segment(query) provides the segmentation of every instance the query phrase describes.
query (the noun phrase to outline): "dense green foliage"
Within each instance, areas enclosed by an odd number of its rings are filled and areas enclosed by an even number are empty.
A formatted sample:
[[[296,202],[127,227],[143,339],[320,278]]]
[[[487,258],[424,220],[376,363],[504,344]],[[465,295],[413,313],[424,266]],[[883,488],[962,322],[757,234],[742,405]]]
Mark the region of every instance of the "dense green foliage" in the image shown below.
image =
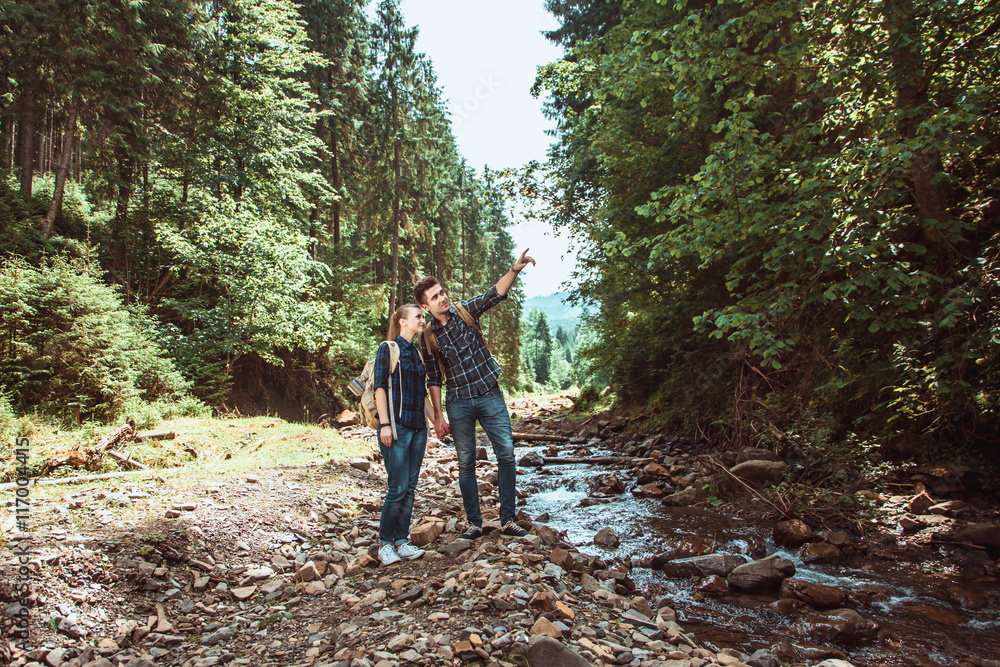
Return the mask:
[[[410,287],[419,276],[436,273],[455,295],[470,296],[492,285],[514,260],[506,216],[489,176],[468,170],[456,148],[430,62],[416,51],[395,0],[383,1],[370,22],[358,0],[238,0],[113,3],[101,0],[32,4],[0,0],[0,167],[7,177],[0,205],[2,275],[31,275],[33,283],[11,283],[13,303],[36,309],[44,285],[63,299],[37,320],[6,319],[2,386],[14,406],[64,412],[75,373],[90,355],[110,354],[102,376],[86,379],[84,411],[104,418],[114,416],[127,396],[171,395],[185,386],[179,370],[195,395],[215,406],[225,403],[243,373],[310,359],[302,369],[353,373],[383,336],[389,309],[412,298]],[[515,290],[488,335],[508,369],[505,382],[517,383],[521,292]],[[19,370],[25,355],[55,348],[62,350],[49,371],[62,385]],[[57,328],[82,314],[99,324],[85,348],[64,338],[77,334]],[[146,387],[141,378],[155,375],[174,379]],[[136,358],[133,345],[146,346],[148,354]],[[318,416],[336,397],[325,396]]]
[[[37,268],[22,260],[12,259],[3,263],[0,273],[0,383],[23,406],[37,406],[48,413],[105,419],[114,415],[130,400],[180,399],[189,387],[158,346],[158,325],[139,310],[131,312],[124,308],[116,291],[90,275],[87,266],[80,260],[69,262],[57,258]]]
[[[621,399],[673,424],[710,429],[732,440],[756,439],[797,419],[818,419],[834,428],[882,434],[923,434],[958,440],[991,441],[997,437],[998,329],[997,233],[1000,229],[1000,88],[1000,22],[992,2],[886,0],[864,4],[783,0],[765,4],[741,0],[706,2],[637,0],[620,4],[617,26],[607,26],[609,13],[563,12],[579,24],[551,36],[567,46],[566,59],[543,68],[537,86],[554,92],[550,111],[560,122],[559,140],[544,171],[535,166],[523,173],[522,192],[544,205],[539,214],[572,233],[584,249],[581,298],[600,307],[591,322],[600,339],[590,352],[594,364],[609,375]]]

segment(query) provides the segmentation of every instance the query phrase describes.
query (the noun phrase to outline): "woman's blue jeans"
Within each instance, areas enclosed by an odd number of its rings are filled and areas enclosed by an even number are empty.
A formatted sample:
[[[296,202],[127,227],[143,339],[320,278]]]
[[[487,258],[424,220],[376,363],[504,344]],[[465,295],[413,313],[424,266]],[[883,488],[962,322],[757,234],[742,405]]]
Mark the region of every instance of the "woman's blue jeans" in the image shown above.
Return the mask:
[[[450,399],[447,404],[447,411],[458,458],[459,472],[459,483],[468,524],[481,526],[483,521],[480,508],[478,484],[475,473],[476,455],[475,424],[478,420],[492,444],[497,461],[501,526],[513,520],[515,513],[515,460],[511,421],[502,391],[498,386],[490,391],[470,399]]]
[[[407,541],[414,502],[415,492],[426,447],[427,435],[427,428],[416,429],[397,424],[397,437],[391,447],[386,447],[379,438],[379,445],[388,477],[387,492],[381,513],[379,534],[382,544],[393,543],[399,545]]]

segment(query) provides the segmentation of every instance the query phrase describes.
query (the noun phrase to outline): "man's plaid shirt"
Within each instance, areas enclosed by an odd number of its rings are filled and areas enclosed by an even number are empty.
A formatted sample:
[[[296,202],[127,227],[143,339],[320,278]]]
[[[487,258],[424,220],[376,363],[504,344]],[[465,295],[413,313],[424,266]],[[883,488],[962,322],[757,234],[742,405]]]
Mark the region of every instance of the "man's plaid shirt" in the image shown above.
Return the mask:
[[[425,368],[416,347],[401,336],[394,339],[400,349],[399,363],[393,375],[393,405],[397,423],[415,429],[427,428],[424,410],[424,401],[426,390],[424,385]],[[373,368],[373,388],[384,388],[388,392],[389,368],[389,346],[384,344],[378,348]]]
[[[430,325],[436,338],[438,352],[446,370],[447,382],[446,400],[467,399],[484,394],[497,385],[502,369],[487,349],[481,335],[464,321],[452,306],[448,324],[441,326],[436,319],[432,319]],[[461,303],[478,322],[480,315],[499,303],[507,297],[500,296],[494,285],[484,294],[467,299]],[[427,358],[427,386],[442,386],[442,379],[437,360]]]

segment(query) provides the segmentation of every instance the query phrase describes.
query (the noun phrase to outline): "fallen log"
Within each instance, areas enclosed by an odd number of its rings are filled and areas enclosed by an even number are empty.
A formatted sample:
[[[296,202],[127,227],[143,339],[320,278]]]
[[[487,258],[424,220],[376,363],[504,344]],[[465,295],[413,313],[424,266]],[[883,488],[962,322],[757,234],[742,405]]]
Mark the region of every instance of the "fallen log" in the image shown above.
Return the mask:
[[[136,461],[131,460],[129,457],[114,451],[109,450],[104,453],[119,462],[125,464],[132,466],[137,469],[142,470],[149,470],[149,467]]]
[[[541,441],[564,442],[569,442],[570,438],[566,436],[535,433],[516,432],[512,433],[514,440],[518,440],[532,442]]]
[[[177,438],[177,433],[171,429],[170,431],[138,433],[134,439],[137,442],[141,442],[150,439],[164,439],[171,440]]]
[[[80,483],[84,483],[92,481],[96,481],[140,474],[152,474],[158,476],[182,468],[169,468],[171,469],[121,471],[109,473],[104,473],[91,475],[60,478],[54,478],[32,479],[33,485],[56,485]],[[0,484],[0,491],[18,488],[17,482]]]
[[[82,467],[92,469],[96,464],[96,458],[91,451],[75,449],[70,452],[53,457],[48,460],[43,467],[42,475],[46,475],[54,470],[65,465],[69,465],[78,468]]]
[[[135,431],[134,421],[130,420],[105,436],[98,442],[94,448],[95,452],[102,452],[117,447],[125,442],[131,441],[134,437]]]

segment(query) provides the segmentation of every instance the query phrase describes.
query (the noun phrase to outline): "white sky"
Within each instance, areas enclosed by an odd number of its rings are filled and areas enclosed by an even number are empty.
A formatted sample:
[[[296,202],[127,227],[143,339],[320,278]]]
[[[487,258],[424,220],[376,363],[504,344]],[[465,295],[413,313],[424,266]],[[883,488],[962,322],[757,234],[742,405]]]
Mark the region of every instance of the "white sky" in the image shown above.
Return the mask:
[[[547,147],[554,140],[544,133],[555,126],[542,115],[543,99],[533,99],[530,93],[538,66],[561,59],[562,49],[546,40],[540,32],[558,28],[559,22],[544,9],[544,0],[401,0],[401,7],[406,24],[419,26],[417,49],[427,55],[433,63],[452,121],[459,149],[471,166],[481,174],[484,166],[496,169],[519,166],[531,160],[544,161]],[[510,231],[519,251],[529,248],[538,265],[527,269],[520,275],[527,297],[546,295],[560,290],[561,283],[569,278],[575,264],[565,237],[556,237],[547,224],[515,220]]]

